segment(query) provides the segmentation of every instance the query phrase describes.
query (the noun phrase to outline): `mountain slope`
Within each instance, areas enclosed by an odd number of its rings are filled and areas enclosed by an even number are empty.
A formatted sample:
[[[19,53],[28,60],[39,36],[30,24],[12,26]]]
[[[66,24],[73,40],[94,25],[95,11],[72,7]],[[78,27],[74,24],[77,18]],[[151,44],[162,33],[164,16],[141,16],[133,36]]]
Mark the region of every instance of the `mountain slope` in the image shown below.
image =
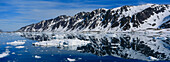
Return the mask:
[[[145,30],[149,28],[161,29],[170,28],[169,25],[170,27],[170,5],[166,5],[150,4],[143,4],[145,5],[131,6],[124,6],[116,8],[111,9],[107,9],[101,8],[102,9],[97,9],[91,12],[81,12],[73,16],[69,16],[63,15],[57,17],[53,19],[45,20],[35,24],[33,24],[23,27],[17,31],[32,32],[37,31],[35,32],[48,31],[63,31],[61,32],[68,31],[77,32],[77,31],[81,32],[82,31],[100,31],[111,32],[128,31],[132,31]]]

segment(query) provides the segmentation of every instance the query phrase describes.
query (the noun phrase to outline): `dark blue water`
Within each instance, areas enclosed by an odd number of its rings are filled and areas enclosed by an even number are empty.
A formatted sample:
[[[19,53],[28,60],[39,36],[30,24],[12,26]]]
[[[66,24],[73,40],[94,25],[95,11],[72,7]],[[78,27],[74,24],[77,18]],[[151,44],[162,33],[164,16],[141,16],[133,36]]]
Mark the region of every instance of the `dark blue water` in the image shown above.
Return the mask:
[[[0,62],[8,62],[6,61],[14,62],[12,61],[19,62],[69,62],[68,58],[73,59],[77,62],[128,62],[126,61],[133,62],[141,62],[150,61],[154,61],[154,60],[145,59],[139,58],[137,59],[132,57],[132,55],[121,51],[125,51],[120,49],[126,49],[131,48],[130,50],[132,49],[142,55],[148,57],[152,55],[152,56],[157,58],[158,60],[155,61],[167,61],[168,62],[170,60],[169,55],[166,55],[164,58],[164,55],[161,56],[161,55],[159,57],[154,54],[158,54],[166,54],[164,53],[165,52],[161,53],[158,51],[155,52],[155,50],[154,50],[150,52],[149,50],[147,54],[146,52],[148,51],[143,51],[141,47],[136,47],[136,51],[135,48],[132,48],[134,46],[132,45],[128,47],[127,46],[127,45],[122,43],[121,46],[116,49],[112,49],[108,48],[111,46],[105,47],[100,47],[102,48],[96,47],[99,49],[94,49],[96,48],[91,46],[93,45],[94,46],[99,46],[94,43],[99,42],[101,42],[104,46],[109,45],[110,45],[108,41],[109,41],[107,37],[99,37],[101,38],[98,40],[94,40],[99,38],[97,37],[93,39],[94,36],[90,37],[89,38],[92,43],[90,43],[84,46],[78,46],[76,50],[69,49],[69,47],[65,48],[57,47],[53,46],[47,47],[49,46],[36,46],[32,45],[32,43],[39,42],[37,39],[48,38],[48,40],[53,40],[49,35],[45,36],[39,36],[27,34],[23,34],[21,35],[13,33],[0,33],[0,54],[7,51],[10,51],[6,57],[0,58]],[[17,46],[24,46],[24,48],[18,48],[14,45],[7,44],[7,42],[13,42],[17,40],[26,40],[25,43],[26,44],[18,45]],[[170,43],[169,38],[167,38],[161,43],[165,43],[167,44],[163,44],[167,49],[165,50],[170,52],[170,51],[168,48],[170,47],[168,43],[169,41]],[[121,39],[127,40],[127,42],[129,42],[129,40],[122,37],[122,38],[117,39],[113,37],[111,41],[114,43],[113,41],[115,41],[119,42],[118,40],[121,40],[120,42],[123,42]],[[71,35],[66,35],[69,37],[63,37],[72,39],[76,37],[77,36]],[[83,35],[77,35],[80,37],[77,39],[83,40]],[[147,48],[146,49],[150,48],[143,45],[140,46]],[[38,56],[42,58],[37,58],[34,56]],[[35,39],[31,39],[32,37],[37,38]],[[139,44],[134,44],[137,45],[141,45]],[[82,50],[83,51],[78,51],[78,50]],[[139,40],[140,38],[136,39]],[[126,44],[130,45],[128,43]],[[87,35],[86,38],[88,37]],[[126,41],[124,42],[125,43],[126,43]],[[135,43],[130,43],[133,44]],[[52,35],[54,35],[53,33]],[[151,39],[150,41],[152,41]],[[100,43],[99,45],[101,45]],[[152,53],[153,51],[153,55]]]

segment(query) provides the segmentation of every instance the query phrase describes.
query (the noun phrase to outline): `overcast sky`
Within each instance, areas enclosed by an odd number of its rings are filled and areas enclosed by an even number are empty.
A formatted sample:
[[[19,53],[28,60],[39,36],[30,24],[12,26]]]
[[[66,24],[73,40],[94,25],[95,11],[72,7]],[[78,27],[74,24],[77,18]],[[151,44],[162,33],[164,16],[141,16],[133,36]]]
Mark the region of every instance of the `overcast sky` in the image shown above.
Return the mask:
[[[72,16],[77,13],[83,11],[89,12],[90,11],[100,8],[105,8],[109,9],[126,5],[137,5],[149,3],[160,4],[170,4],[170,0],[0,0],[0,29],[1,29],[5,31],[13,31],[17,30],[21,27],[34,23],[41,22],[39,21],[46,20],[52,18],[54,18],[60,15],[68,15]]]

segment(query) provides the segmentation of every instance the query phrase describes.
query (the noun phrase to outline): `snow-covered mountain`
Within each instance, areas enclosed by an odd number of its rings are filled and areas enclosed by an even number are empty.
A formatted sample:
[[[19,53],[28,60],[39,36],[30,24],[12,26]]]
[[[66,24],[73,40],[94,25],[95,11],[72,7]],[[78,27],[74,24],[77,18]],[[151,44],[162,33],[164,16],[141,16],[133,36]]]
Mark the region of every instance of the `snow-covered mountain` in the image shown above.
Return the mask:
[[[111,9],[107,9],[101,8],[102,9],[97,9],[91,12],[80,12],[73,16],[69,16],[63,15],[57,17],[53,19],[45,20],[38,23],[32,24],[21,28],[17,31],[26,32],[33,32],[52,31],[63,31],[61,32],[70,31],[75,32],[90,31],[94,31],[111,32],[130,31],[134,31],[151,29],[161,29],[170,28],[170,5],[162,4],[164,5],[156,4],[143,4],[145,5],[131,6],[124,6],[116,8]]]

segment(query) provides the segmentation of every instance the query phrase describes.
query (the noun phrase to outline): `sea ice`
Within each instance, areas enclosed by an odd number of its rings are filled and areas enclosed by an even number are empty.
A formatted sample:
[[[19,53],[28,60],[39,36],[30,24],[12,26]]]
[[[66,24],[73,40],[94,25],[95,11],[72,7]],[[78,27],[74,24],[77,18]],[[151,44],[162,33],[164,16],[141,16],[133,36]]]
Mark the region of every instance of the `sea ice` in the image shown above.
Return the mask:
[[[42,57],[40,56],[35,55],[35,59],[36,58],[38,59]]]
[[[71,62],[76,61],[75,59],[67,58],[67,60]]]
[[[47,41],[45,41],[33,43],[33,45],[40,46],[61,46],[65,47],[72,46],[78,46],[85,45],[89,43],[90,43],[90,41],[86,41],[77,39],[66,39],[62,40],[56,39],[55,40]]]
[[[4,57],[8,56],[10,51],[5,51],[7,52],[2,52],[4,53],[0,54],[0,58],[4,58]]]
[[[147,58],[150,60],[159,60],[157,58],[150,56]]]
[[[17,46],[17,45],[21,45],[25,44],[25,41],[27,40],[16,40],[18,41],[11,42],[7,42],[7,44]]]
[[[15,54],[15,52],[12,52],[12,54]]]
[[[24,48],[24,46],[18,46],[14,47],[19,49],[21,48]]]

